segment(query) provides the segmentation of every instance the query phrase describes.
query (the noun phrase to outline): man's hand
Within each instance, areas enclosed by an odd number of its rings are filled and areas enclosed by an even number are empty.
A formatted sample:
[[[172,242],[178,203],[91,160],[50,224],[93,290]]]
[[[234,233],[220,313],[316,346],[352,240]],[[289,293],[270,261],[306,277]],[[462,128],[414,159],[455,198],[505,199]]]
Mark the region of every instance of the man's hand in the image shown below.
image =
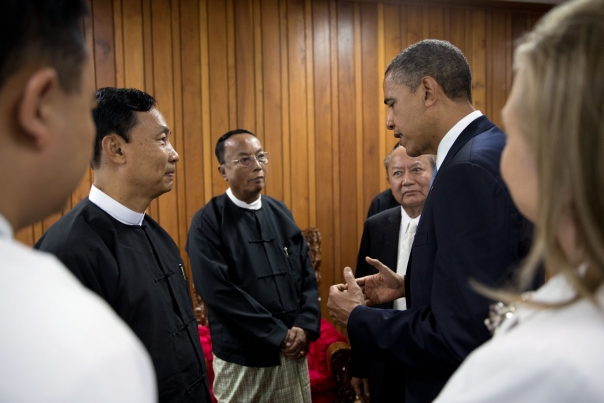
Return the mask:
[[[377,269],[378,273],[373,275],[360,278],[356,280],[357,284],[362,287],[364,293],[367,300],[365,304],[369,306],[391,302],[405,296],[405,287],[404,278],[398,275],[378,260],[366,256],[366,261]]]
[[[330,292],[327,306],[330,311],[330,315],[334,320],[337,323],[343,326],[347,326],[348,318],[352,310],[359,305],[365,305],[365,298],[361,289],[355,280],[350,268],[346,267],[344,270],[344,279],[346,280],[346,284],[334,285],[330,287]]]
[[[361,401],[363,403],[370,403],[369,379],[367,379],[352,377],[351,384],[357,396]]]
[[[281,350],[288,358],[295,359],[305,357],[307,350],[308,341],[307,335],[307,331],[298,327],[292,327],[288,332],[286,336],[281,345]]]

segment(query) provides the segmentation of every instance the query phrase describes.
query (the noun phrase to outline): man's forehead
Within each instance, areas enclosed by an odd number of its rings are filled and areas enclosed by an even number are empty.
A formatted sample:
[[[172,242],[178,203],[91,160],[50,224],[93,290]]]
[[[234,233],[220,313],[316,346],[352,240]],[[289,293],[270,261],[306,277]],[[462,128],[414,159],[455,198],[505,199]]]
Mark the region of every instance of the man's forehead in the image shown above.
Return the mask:
[[[410,157],[404,152],[397,154],[393,154],[390,160],[389,169],[404,168],[408,166],[411,167],[418,165],[423,165],[425,162],[422,157],[428,157],[424,155],[417,157]]]
[[[383,86],[386,88],[392,89],[402,85],[395,82],[392,72],[389,72],[389,73],[385,75],[383,82]]]
[[[237,134],[230,137],[225,141],[225,150],[229,153],[237,154],[238,153],[250,153],[251,151],[255,152],[262,149],[262,145],[257,137],[250,134],[244,133],[240,133],[242,134]]]
[[[143,126],[147,130],[154,132],[150,134],[157,134],[164,133],[168,134],[172,132],[171,131],[164,118],[160,111],[153,107],[150,111],[146,112],[136,112],[138,118],[138,122],[135,128],[138,126]]]

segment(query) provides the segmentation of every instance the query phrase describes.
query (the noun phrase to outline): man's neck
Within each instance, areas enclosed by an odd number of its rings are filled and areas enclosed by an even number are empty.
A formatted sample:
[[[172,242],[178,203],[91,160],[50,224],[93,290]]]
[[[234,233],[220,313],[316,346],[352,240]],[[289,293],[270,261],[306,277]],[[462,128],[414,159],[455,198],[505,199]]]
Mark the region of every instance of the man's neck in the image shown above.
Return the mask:
[[[416,206],[403,206],[403,208],[407,214],[411,219],[413,219],[417,217],[421,214],[423,207],[423,203],[422,205]]]
[[[243,203],[251,204],[258,200],[260,196],[260,193],[248,194],[236,194],[231,187],[231,191],[234,197],[240,201],[245,202]]]
[[[139,213],[144,213],[153,199],[140,194],[139,192],[134,192],[127,186],[122,183],[118,177],[112,177],[110,178],[103,175],[98,175],[96,170],[93,185],[113,199],[129,209]]]
[[[437,113],[435,128],[437,134],[433,137],[434,141],[432,145],[433,150],[429,153],[436,154],[441,141],[448,132],[462,119],[475,110],[473,106],[468,102],[455,102],[448,100],[447,106],[439,111]]]

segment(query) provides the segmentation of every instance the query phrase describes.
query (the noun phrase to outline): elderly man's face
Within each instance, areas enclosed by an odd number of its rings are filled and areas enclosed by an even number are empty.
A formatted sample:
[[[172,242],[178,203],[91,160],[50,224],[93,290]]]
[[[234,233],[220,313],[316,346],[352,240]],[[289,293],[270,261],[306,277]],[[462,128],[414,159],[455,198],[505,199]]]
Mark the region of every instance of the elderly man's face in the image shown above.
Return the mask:
[[[179,160],[179,156],[170,143],[170,130],[163,116],[157,109],[153,108],[148,112],[136,112],[138,121],[136,125],[130,132],[130,141],[124,145],[127,155],[126,174],[134,191],[149,198],[154,198],[172,190],[175,174],[175,164]]]
[[[239,162],[232,162],[235,160],[239,161],[243,158],[257,157],[264,153],[261,143],[255,136],[244,133],[234,135],[227,139],[224,144],[224,163],[219,168],[220,173],[228,183],[235,197],[247,203],[251,203],[257,199],[259,194],[265,186],[265,179],[267,171],[267,163],[263,164],[254,159],[250,166],[245,167]]]
[[[388,177],[387,179],[395,199],[405,208],[408,213],[407,209],[420,209],[416,212],[419,214],[428,194],[433,168],[429,156],[425,155],[418,157],[410,157],[406,152],[405,147],[399,147],[392,153],[388,166]]]

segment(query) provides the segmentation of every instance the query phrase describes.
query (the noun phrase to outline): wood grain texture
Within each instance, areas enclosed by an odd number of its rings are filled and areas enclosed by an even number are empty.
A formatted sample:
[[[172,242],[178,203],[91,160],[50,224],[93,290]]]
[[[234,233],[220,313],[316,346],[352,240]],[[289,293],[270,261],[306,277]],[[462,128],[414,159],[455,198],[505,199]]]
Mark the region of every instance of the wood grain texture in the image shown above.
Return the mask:
[[[474,105],[497,123],[512,83],[512,57],[515,40],[534,25],[543,11],[514,3],[482,7],[476,0],[453,4],[449,1],[231,0],[89,0],[92,16],[82,24],[93,56],[97,86],[135,87],[149,92],[159,101],[159,107],[173,131],[172,141],[180,157],[174,189],[151,204],[148,211],[172,236],[184,255],[187,231],[194,213],[214,196],[221,194],[228,188],[215,167],[214,144],[226,131],[242,127],[255,132],[271,156],[265,193],[287,203],[301,229],[315,224],[323,232],[323,278],[320,290],[323,315],[330,285],[342,281],[343,266],[354,266],[366,212],[373,197],[387,187],[382,162],[397,141],[385,127],[386,112],[381,85],[382,75],[392,58],[409,45],[426,38],[449,40],[464,52],[473,70]],[[61,212],[18,232],[19,241],[31,245],[61,216]],[[66,204],[65,212],[87,195],[94,176],[89,170]]]

